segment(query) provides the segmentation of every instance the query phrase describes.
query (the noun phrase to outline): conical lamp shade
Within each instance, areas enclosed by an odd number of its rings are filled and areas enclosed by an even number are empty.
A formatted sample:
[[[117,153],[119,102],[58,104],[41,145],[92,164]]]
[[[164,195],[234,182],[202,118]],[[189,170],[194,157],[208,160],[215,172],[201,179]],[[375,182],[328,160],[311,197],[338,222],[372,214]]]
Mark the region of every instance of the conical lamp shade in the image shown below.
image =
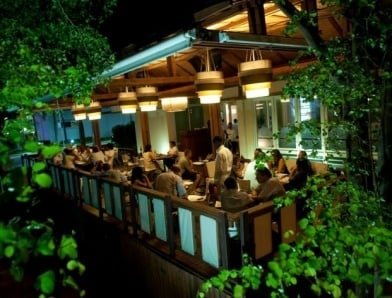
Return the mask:
[[[267,96],[269,95],[269,89],[271,88],[272,74],[272,70],[271,61],[266,59],[260,59],[244,62],[239,64],[239,73],[238,71],[239,82],[245,94],[246,98],[253,98]]]
[[[152,111],[156,110],[158,103],[159,99],[157,95],[157,91],[156,87],[146,86],[148,87],[140,87],[136,89],[137,98],[138,104],[142,112],[143,111]]]
[[[161,98],[162,111],[163,110],[167,112],[177,112],[186,110],[188,106],[188,98],[186,97],[168,97],[164,98]]]
[[[120,92],[118,95],[118,102],[122,113],[125,114],[132,113],[136,113],[137,107],[138,109],[138,104],[137,99],[136,92]]]
[[[223,94],[224,84],[223,72],[219,71],[207,71],[203,72],[197,72],[195,82],[196,91],[200,100],[200,104],[210,104],[219,103],[222,95]]]

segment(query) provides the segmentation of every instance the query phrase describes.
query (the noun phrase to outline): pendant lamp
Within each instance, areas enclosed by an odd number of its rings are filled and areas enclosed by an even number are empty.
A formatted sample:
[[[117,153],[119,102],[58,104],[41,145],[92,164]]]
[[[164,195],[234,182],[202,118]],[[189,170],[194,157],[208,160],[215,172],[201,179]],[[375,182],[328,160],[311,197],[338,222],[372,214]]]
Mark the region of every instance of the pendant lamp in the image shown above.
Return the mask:
[[[82,104],[78,105],[74,105],[76,106],[72,108],[72,111],[75,121],[78,121],[86,119],[86,113],[85,106]]]
[[[101,119],[101,114],[102,108],[99,102],[91,102],[89,106],[86,109],[87,116],[89,120],[97,120]]]
[[[155,111],[157,107],[158,104],[157,87],[147,86],[145,87],[140,87],[136,89],[137,98],[138,106],[139,106],[141,111]]]
[[[247,61],[239,64],[238,71],[239,82],[245,94],[246,98],[252,98],[268,96],[269,94],[269,90],[271,87],[272,75],[272,71],[271,60],[264,59],[263,60],[260,51],[253,49],[247,54]]]
[[[200,72],[196,73],[195,84],[196,91],[200,100],[200,104],[214,104],[220,102],[224,87],[224,77],[222,71],[211,70],[209,49],[207,49],[206,57],[205,70]],[[212,68],[215,69],[215,67]]]
[[[184,96],[182,97],[169,97],[161,98],[162,111],[163,110],[167,112],[177,112],[186,110],[188,106],[188,98]]]
[[[120,92],[118,95],[118,101],[121,111],[123,114],[136,113],[136,112],[138,105],[137,99],[136,92],[132,91],[133,92],[128,92],[128,88],[127,86],[125,92]]]

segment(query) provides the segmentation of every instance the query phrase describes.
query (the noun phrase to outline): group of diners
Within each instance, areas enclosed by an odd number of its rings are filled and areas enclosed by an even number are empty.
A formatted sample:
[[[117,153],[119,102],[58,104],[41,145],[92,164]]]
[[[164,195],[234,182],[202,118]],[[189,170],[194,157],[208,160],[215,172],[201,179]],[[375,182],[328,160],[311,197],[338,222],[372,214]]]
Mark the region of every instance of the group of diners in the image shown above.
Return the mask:
[[[260,148],[255,148],[253,159],[246,159],[238,154],[234,154],[225,144],[225,140],[219,136],[215,136],[212,141],[214,146],[214,152],[208,155],[206,159],[215,161],[215,170],[213,181],[218,191],[218,200],[220,200],[222,209],[231,212],[237,212],[256,204],[274,199],[285,194],[289,190],[302,188],[306,183],[307,177],[313,174],[311,164],[308,159],[305,151],[299,151],[295,166],[289,171],[284,158],[278,149],[273,149],[270,153],[270,157]],[[69,168],[76,168],[81,164],[90,166],[81,168],[88,171],[93,175],[112,178],[127,185],[136,185],[161,191],[176,196],[185,198],[190,194],[197,193],[203,195],[207,192],[205,175],[193,168],[193,157],[191,148],[185,148],[181,156],[175,141],[170,141],[168,151],[161,160],[158,154],[153,150],[151,144],[146,144],[142,153],[143,164],[135,164],[129,172],[125,172],[114,166],[113,162],[115,158],[114,147],[112,143],[108,143],[102,149],[97,146],[88,147],[81,145],[74,147],[66,147],[62,153],[55,156],[53,160],[55,164],[59,164]],[[250,179],[257,181],[247,191],[240,189],[238,181]],[[192,181],[191,188],[185,187],[184,181]],[[288,177],[283,184],[279,177],[283,175]]]
[[[212,141],[214,146],[214,152],[206,157],[206,160],[215,160],[215,171],[213,179],[218,191],[218,198],[221,202],[221,208],[226,211],[237,212],[256,204],[271,200],[277,197],[285,195],[286,191],[303,187],[306,183],[308,175],[312,175],[312,168],[305,151],[299,151],[295,167],[289,170],[285,160],[279,150],[275,149],[271,150],[271,157],[265,162],[266,153],[260,148],[255,148],[253,160],[247,160],[233,153],[225,144],[225,140],[219,136],[215,136]],[[132,169],[131,182],[143,187],[152,188],[173,195],[186,198],[188,194],[205,194],[205,184],[206,180],[202,173],[197,171],[193,166],[192,149],[185,148],[181,157],[175,142],[171,141],[169,150],[164,161],[166,171],[157,165],[156,153],[151,149],[151,145],[146,145],[143,155],[144,161],[144,172],[139,168]],[[247,191],[242,191],[239,187],[239,180],[244,179],[244,174],[240,176],[236,174],[246,160],[250,164],[246,165],[253,171],[253,176],[258,184]],[[146,169],[150,169],[150,164],[155,165],[156,174],[152,180],[146,173]],[[183,184],[187,179],[193,182],[191,191],[187,190]],[[284,183],[277,177],[284,174],[287,178]],[[254,166],[261,161],[265,161],[262,166]],[[133,174],[136,169],[138,178]]]
[[[286,161],[278,149],[273,149],[270,153],[271,155],[268,159],[265,152],[260,148],[256,148],[254,152],[254,156],[252,160],[243,158],[239,155],[234,155],[233,160],[232,175],[226,178],[223,189],[220,193],[220,197],[222,209],[231,212],[238,212],[258,203],[268,201],[285,195],[287,191],[304,187],[309,176],[313,175],[311,162],[308,160],[306,151],[303,150],[299,151],[296,161],[295,166],[289,170],[287,166]],[[241,190],[239,186],[239,180],[248,179],[252,180],[255,177],[256,184],[247,191]],[[283,180],[279,178],[283,177],[287,178]],[[248,173],[244,173],[246,168]]]
[[[90,147],[82,144],[75,145],[77,146],[68,145],[61,151],[56,154],[53,158],[53,163],[57,165],[62,165],[67,168],[76,168],[79,166],[86,170],[90,170],[99,163],[107,163],[112,169],[115,157],[115,146],[111,143],[107,143],[101,147],[94,145]]]

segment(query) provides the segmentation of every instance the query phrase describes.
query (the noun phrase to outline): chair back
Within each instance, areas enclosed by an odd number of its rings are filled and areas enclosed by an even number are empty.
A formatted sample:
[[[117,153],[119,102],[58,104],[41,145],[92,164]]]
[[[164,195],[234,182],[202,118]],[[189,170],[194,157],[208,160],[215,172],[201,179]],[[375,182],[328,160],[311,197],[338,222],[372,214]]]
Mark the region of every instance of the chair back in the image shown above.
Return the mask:
[[[209,178],[214,178],[215,172],[215,161],[208,161],[206,164],[207,171],[208,177]]]
[[[251,190],[251,184],[250,180],[242,179],[237,179],[237,181],[240,191],[247,192],[248,194]]]

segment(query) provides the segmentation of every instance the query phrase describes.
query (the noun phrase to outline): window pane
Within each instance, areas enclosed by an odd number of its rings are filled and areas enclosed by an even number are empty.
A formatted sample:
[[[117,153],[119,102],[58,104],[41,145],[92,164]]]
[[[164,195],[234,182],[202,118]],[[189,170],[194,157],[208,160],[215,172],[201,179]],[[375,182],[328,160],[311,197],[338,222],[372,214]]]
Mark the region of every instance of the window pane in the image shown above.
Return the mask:
[[[295,135],[289,136],[289,125],[295,123],[295,99],[290,99],[287,101],[282,102],[282,100],[277,101],[277,110],[278,124],[278,128],[280,132],[279,139],[279,148],[296,148],[295,139]]]
[[[307,101],[306,102],[304,98],[300,98],[300,122],[304,125],[304,129],[301,134],[301,144],[304,149],[321,149],[321,135],[320,120],[321,122],[320,115],[320,102],[317,98],[311,101]]]
[[[256,103],[256,109],[257,125],[258,131],[257,135],[258,139],[258,147],[265,148],[273,148],[273,143],[272,120],[272,100],[264,100]]]
[[[328,122],[331,126],[331,127],[328,131],[328,136],[326,140],[326,149],[329,150],[346,150],[346,137],[347,135],[343,125],[338,125],[339,121],[342,116],[339,112],[332,110],[328,110]]]

